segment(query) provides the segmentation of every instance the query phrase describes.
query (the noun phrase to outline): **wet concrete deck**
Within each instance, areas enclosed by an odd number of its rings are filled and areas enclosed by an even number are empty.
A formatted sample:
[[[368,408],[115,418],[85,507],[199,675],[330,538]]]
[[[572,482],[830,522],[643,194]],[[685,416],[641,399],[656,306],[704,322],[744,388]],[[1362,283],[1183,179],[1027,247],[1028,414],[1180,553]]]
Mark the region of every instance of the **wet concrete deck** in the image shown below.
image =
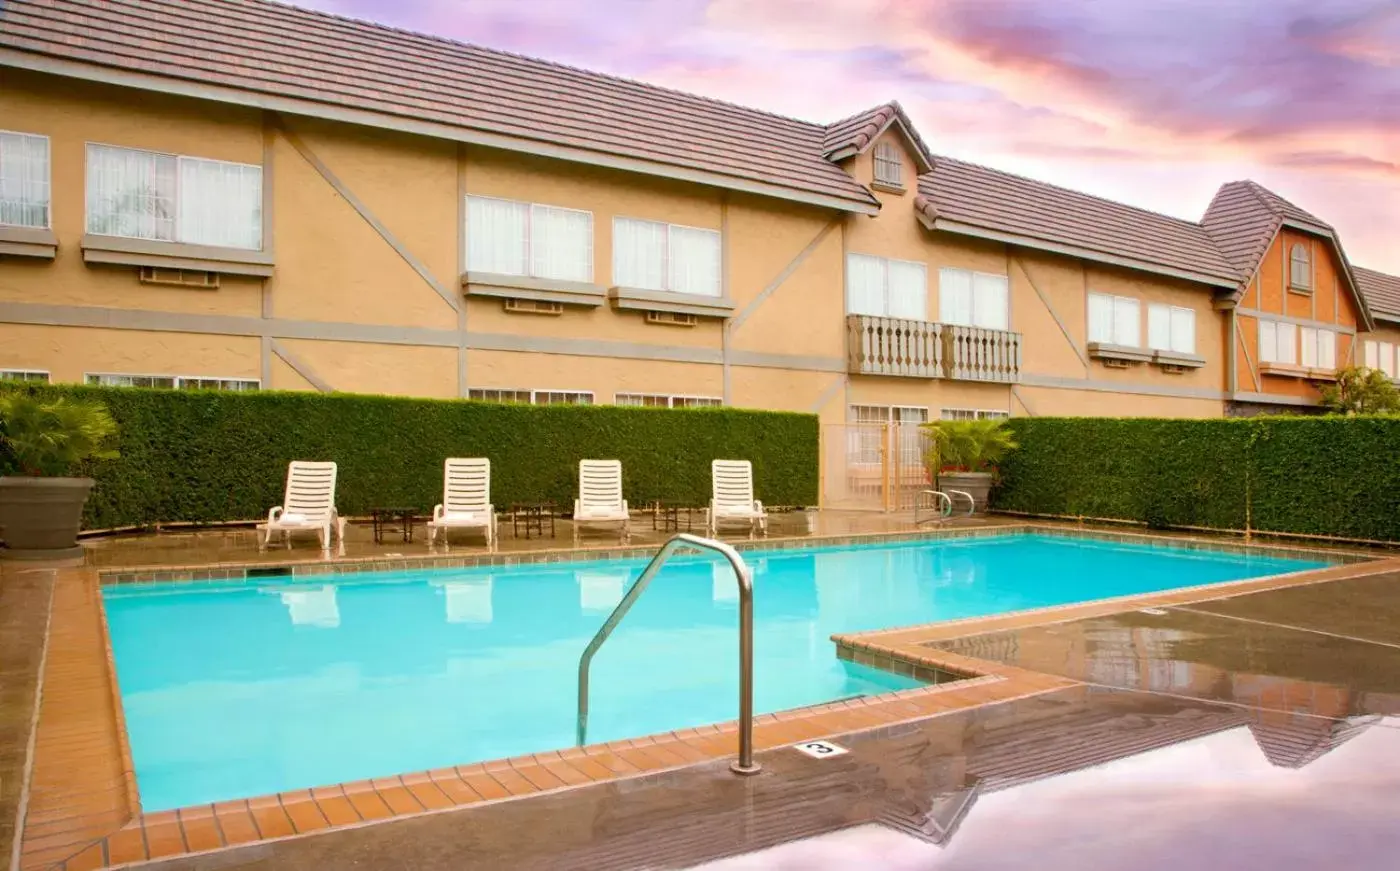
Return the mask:
[[[1217,590],[1166,602],[1122,602],[1070,616],[972,621],[909,642],[934,655],[981,663],[983,675],[1026,675],[1026,691],[976,707],[902,704],[895,721],[860,713],[844,728],[821,732],[850,752],[820,761],[768,741],[761,776],[738,779],[720,759],[503,800],[320,831],[142,864],[159,869],[251,868],[672,868],[714,863],[715,868],[1023,868],[1033,854],[1036,868],[1341,868],[1394,871],[1400,840],[1400,696],[1400,574],[1391,563],[1327,569],[1315,582],[1252,582],[1227,599]],[[7,705],[0,717],[0,848],[17,797],[13,774],[38,666],[32,632],[45,621],[51,572],[0,566],[0,672]],[[107,841],[40,867],[79,869],[113,864]],[[11,626],[31,633],[23,644]]]

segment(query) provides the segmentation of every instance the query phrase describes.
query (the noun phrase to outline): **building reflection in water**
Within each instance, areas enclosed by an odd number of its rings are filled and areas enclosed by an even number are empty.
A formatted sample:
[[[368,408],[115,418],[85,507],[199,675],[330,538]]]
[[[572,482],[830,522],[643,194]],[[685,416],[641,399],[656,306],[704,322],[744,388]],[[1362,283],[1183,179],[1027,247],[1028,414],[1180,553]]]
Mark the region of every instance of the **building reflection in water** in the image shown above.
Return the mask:
[[[493,577],[488,575],[484,577],[450,581],[442,581],[434,580],[430,582],[445,599],[446,618],[448,623],[461,624],[491,624],[493,617],[492,601]]]
[[[334,628],[340,626],[340,616],[336,597],[337,589],[335,585],[328,584],[319,587],[304,589],[284,590],[280,591],[281,601],[288,609],[292,623],[296,625]]]

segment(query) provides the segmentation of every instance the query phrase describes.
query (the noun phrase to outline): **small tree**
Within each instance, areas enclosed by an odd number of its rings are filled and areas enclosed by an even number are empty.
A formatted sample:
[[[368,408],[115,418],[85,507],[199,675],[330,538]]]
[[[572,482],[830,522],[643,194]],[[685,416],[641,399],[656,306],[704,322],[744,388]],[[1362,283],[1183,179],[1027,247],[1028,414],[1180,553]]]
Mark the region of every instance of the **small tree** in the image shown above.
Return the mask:
[[[15,392],[0,396],[0,451],[8,455],[21,476],[58,477],[67,475],[86,459],[114,459],[118,453],[109,446],[116,436],[117,426],[104,404],[92,402],[81,402],[63,398],[41,398],[26,392]]]
[[[1377,369],[1352,366],[1338,370],[1336,383],[1324,386],[1321,390],[1322,404],[1332,411],[1343,414],[1387,414],[1400,413],[1400,392],[1385,373]]]
[[[931,444],[926,459],[930,472],[935,476],[941,471],[991,472],[1006,454],[1018,446],[1004,420],[994,419],[976,420],[936,421],[920,425],[931,435]]]

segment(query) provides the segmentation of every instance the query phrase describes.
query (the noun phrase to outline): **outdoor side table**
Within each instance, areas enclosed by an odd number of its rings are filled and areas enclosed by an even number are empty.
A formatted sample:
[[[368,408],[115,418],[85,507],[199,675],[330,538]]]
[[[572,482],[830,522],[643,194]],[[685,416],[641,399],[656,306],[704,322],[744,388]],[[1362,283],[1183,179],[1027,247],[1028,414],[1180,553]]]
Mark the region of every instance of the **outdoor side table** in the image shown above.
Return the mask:
[[[545,521],[548,520],[548,533],[551,538],[555,537],[555,503],[551,501],[513,503],[511,507],[512,529],[514,537],[520,537],[521,529],[524,528],[524,537],[528,539],[537,532],[542,538],[545,532]]]
[[[695,513],[704,511],[686,502],[671,500],[655,500],[652,504],[652,522],[653,530],[664,531],[680,531],[683,514],[686,531],[694,531]]]
[[[398,525],[402,542],[412,542],[414,521],[418,518],[420,511],[416,508],[406,507],[383,506],[370,508],[374,540],[376,544],[382,544],[385,531],[393,525]]]

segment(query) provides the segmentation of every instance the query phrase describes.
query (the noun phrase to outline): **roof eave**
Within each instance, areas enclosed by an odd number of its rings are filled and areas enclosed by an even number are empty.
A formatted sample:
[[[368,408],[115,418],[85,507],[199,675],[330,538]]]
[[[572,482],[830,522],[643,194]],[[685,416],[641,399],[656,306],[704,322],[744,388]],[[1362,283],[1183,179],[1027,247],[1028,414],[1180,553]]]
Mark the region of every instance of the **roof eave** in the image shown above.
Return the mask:
[[[880,202],[867,191],[863,201],[812,192],[707,171],[437,122],[243,89],[109,67],[102,65],[0,47],[0,67],[10,67],[64,77],[216,102],[395,131],[688,182],[843,211],[873,216],[880,212]]]
[[[1036,238],[942,218],[931,218],[921,211],[917,214],[919,222],[928,229],[975,237],[1078,258],[1085,260],[1184,280],[1216,288],[1234,289],[1237,285],[1236,280],[1161,265],[1086,248]]]

